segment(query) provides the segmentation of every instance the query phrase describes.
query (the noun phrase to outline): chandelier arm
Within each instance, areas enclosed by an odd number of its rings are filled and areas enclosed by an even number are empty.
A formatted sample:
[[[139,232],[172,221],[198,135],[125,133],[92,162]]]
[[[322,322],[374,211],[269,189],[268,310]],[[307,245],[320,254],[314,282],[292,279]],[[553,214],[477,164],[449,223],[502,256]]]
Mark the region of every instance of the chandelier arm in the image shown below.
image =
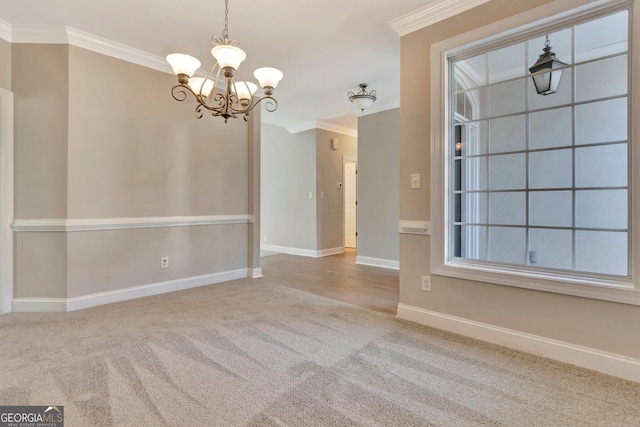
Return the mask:
[[[200,94],[195,92],[191,87],[185,84],[181,84],[176,85],[171,89],[171,93],[173,97],[176,101],[182,102],[186,100],[187,96],[187,92],[191,93],[196,99],[199,105],[203,105],[206,107],[204,100],[205,100],[205,97],[200,95]]]
[[[203,117],[203,113],[202,110],[203,104],[199,103],[196,107],[194,111],[194,114],[197,119],[201,119]]]
[[[269,112],[273,112],[277,110],[278,106],[277,100],[271,96],[264,96],[264,97],[257,99],[244,109],[244,113],[248,113],[261,103],[263,101],[265,101],[265,109]]]
[[[172,95],[175,100],[181,102],[185,101],[187,97],[187,91],[191,93],[195,96],[197,95],[187,86],[182,84],[179,84],[172,87],[171,92]]]
[[[222,95],[217,86],[219,81],[220,75],[222,70],[221,69],[216,62],[211,69],[208,74],[209,78],[215,69],[216,71],[214,82],[214,86],[210,95],[208,99],[208,103],[205,107],[211,111],[212,111],[216,108],[222,108],[224,101]],[[214,101],[217,101],[217,106],[214,106]]]
[[[256,105],[260,102],[266,99],[265,104],[265,108],[268,112],[272,112],[276,111],[278,107],[278,103],[276,99],[270,96],[269,96],[259,99],[256,103]]]

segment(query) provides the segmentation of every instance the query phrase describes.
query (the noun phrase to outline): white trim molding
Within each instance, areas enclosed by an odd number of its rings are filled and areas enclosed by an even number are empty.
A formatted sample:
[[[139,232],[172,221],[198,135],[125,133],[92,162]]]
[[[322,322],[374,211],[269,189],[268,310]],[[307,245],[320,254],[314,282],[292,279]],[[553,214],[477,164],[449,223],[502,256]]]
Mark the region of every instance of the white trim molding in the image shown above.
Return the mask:
[[[264,277],[261,268],[254,268],[249,271],[249,277],[255,279]]]
[[[266,251],[274,252],[293,255],[316,258],[334,255],[344,253],[344,248],[342,247],[332,248],[319,250],[305,249],[281,246],[266,244],[261,244],[260,249]]]
[[[320,129],[345,135],[353,137],[357,137],[358,135],[357,129],[355,129],[348,127],[342,126],[325,121],[319,120],[301,123],[293,126],[287,127],[288,133],[295,134],[316,129]]]
[[[395,270],[399,270],[400,265],[399,261],[395,260],[384,259],[372,257],[362,256],[357,255],[355,263],[359,265],[371,266]]]
[[[13,302],[13,312],[68,312],[118,302],[199,287],[240,279],[247,278],[250,273],[249,269],[239,269],[231,271],[209,274],[174,280],[145,285],[65,299],[66,298],[16,298]]]
[[[7,22],[1,19],[0,20],[0,39],[2,39],[10,43],[12,42],[12,25]]]
[[[12,43],[66,44],[84,49],[139,65],[169,74],[173,74],[170,66],[163,57],[151,54],[135,48],[78,30],[70,27],[45,25],[38,26],[30,25],[16,26],[0,20],[0,37]]]
[[[64,298],[17,298],[13,300],[13,312],[31,313],[67,312],[67,300]]]
[[[431,235],[431,223],[428,221],[419,221],[399,220],[399,233],[403,234]]]
[[[344,247],[334,247],[336,248],[332,248],[322,249],[317,251],[317,257],[323,257],[341,254],[345,252]]]
[[[11,227],[14,211],[14,132],[13,128],[14,118],[14,106],[13,93],[0,88],[0,211],[0,313],[7,313],[11,311],[13,295],[14,257],[13,234]]]
[[[317,128],[320,129],[345,135],[358,138],[358,133],[357,129],[355,129],[339,125],[324,121],[318,119],[317,124]]]
[[[13,230],[17,232],[67,232],[112,230],[146,228],[173,227],[234,224],[248,224],[254,221],[253,215],[241,214],[237,215],[184,216],[168,217],[143,217],[107,218],[61,219],[14,219],[13,224]]]
[[[432,0],[430,3],[422,7],[402,16],[392,20],[388,23],[392,29],[402,36],[434,24],[481,5],[490,0],[447,0],[443,1],[437,0]]]
[[[640,360],[569,343],[470,320],[427,310],[403,304],[398,304],[397,317],[424,325],[488,342],[581,367],[601,372],[631,381],[640,382]]]

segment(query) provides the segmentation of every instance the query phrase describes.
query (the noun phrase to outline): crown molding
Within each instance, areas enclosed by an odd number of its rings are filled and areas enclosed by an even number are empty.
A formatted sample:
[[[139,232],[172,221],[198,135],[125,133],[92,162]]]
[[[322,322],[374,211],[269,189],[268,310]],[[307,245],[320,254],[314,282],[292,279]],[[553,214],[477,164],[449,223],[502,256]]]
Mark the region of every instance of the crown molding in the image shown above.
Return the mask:
[[[20,26],[12,25],[12,43],[50,44],[68,44],[68,40],[66,27],[62,26],[57,26],[43,25],[39,26],[31,25],[24,25]]]
[[[157,56],[135,48],[84,32],[70,27],[66,27],[66,31],[69,44],[78,47],[149,68],[170,74],[174,74],[164,57]]]
[[[166,73],[173,74],[169,65],[163,57],[151,54],[138,49],[97,36],[70,27],[60,26],[13,26],[0,19],[0,37],[12,43],[62,44],[66,44],[85,49],[97,53]]]
[[[310,122],[305,122],[290,126],[286,128],[289,133],[294,134],[300,133],[305,131],[312,130],[317,128],[317,122],[315,121],[308,121]]]
[[[293,126],[287,127],[287,130],[292,134],[300,133],[309,130],[320,129],[345,135],[354,137],[358,136],[357,130],[347,127],[338,125],[328,122],[320,120],[311,121],[298,124]]]
[[[348,127],[338,125],[325,121],[319,120],[315,123],[317,123],[317,128],[320,129],[341,134],[346,135],[353,137],[357,137],[358,135],[357,129],[353,129]]]
[[[490,0],[446,0],[442,1],[434,0],[428,4],[407,14],[392,20],[388,23],[392,29],[402,36],[437,23],[485,3]]]
[[[12,25],[7,22],[1,19],[0,20],[0,39],[2,39],[10,43],[12,42]]]

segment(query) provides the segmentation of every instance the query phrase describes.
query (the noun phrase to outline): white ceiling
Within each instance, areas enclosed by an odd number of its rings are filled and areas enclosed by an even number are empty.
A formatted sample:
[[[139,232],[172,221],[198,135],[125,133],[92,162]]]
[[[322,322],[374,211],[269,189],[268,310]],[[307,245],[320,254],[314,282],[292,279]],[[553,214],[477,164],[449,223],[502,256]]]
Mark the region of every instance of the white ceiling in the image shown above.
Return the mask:
[[[253,80],[253,70],[261,66],[270,66],[281,69],[285,76],[276,89],[275,96],[280,106],[275,113],[263,113],[263,122],[299,130],[310,127],[319,120],[355,129],[357,122],[356,110],[347,98],[347,91],[357,91],[359,82],[367,82],[371,90],[377,90],[378,100],[366,113],[399,107],[400,38],[388,23],[421,7],[444,2],[436,0],[260,0],[229,0],[229,34],[247,53],[247,59],[240,68],[246,78]],[[0,0],[0,18],[13,29],[31,26],[69,27],[162,57],[173,52],[186,53],[198,57],[206,69],[212,65],[210,36],[222,34],[224,13],[224,0],[195,1],[191,0]],[[158,89],[166,90],[168,99],[170,87]]]

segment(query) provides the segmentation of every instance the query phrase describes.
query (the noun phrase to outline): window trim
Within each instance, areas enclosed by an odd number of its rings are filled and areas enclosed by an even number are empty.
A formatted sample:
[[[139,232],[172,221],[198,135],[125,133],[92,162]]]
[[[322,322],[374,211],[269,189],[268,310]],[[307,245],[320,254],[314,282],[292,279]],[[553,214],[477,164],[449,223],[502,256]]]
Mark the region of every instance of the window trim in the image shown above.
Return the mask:
[[[640,241],[640,213],[640,209],[635,209],[635,201],[640,199],[640,185],[634,185],[634,178],[640,168],[640,150],[634,149],[633,144],[640,143],[640,126],[634,126],[634,106],[640,105],[640,91],[629,87],[629,108],[630,112],[629,129],[630,184],[631,188],[629,204],[630,250],[631,254],[629,270],[630,278],[611,279],[578,272],[567,274],[523,266],[508,266],[470,260],[448,259],[449,249],[449,239],[445,238],[449,227],[450,207],[446,184],[449,171],[449,153],[446,148],[450,135],[448,120],[450,111],[448,90],[451,78],[448,68],[449,57],[465,45],[465,52],[476,49],[480,52],[485,51],[488,44],[497,43],[511,36],[526,37],[526,33],[539,32],[542,25],[548,31],[573,25],[578,21],[609,11],[619,10],[624,7],[630,7],[631,23],[640,22],[640,7],[633,7],[634,0],[559,0],[515,16],[434,44],[431,47],[431,202],[431,221],[434,225],[431,237],[430,263],[432,274],[494,284],[636,305],[640,305],[640,284],[633,283],[640,261],[640,247],[635,243]],[[640,55],[634,55],[634,47],[640,46],[640,30],[632,32],[632,37],[629,41],[630,81],[640,81]]]

